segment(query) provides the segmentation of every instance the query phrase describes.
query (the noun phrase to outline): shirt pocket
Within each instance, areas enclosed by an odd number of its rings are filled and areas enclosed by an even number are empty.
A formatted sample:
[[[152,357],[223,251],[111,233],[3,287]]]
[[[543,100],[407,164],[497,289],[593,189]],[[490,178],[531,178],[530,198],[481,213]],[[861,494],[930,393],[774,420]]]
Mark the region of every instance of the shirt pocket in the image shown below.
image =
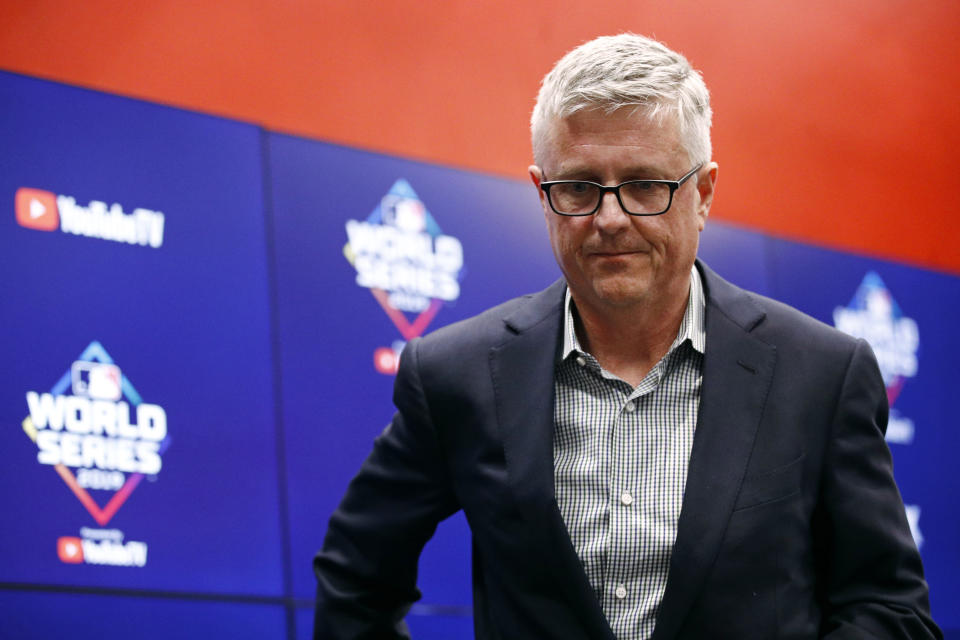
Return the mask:
[[[803,466],[805,455],[801,454],[798,458],[782,466],[772,470],[753,475],[748,475],[744,480],[734,507],[734,512],[774,502],[800,494]]]

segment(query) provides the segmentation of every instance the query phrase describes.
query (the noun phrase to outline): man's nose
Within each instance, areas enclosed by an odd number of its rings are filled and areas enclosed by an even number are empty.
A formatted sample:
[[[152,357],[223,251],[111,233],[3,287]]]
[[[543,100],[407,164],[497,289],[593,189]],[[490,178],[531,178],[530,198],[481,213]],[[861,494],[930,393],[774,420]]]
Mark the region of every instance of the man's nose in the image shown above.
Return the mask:
[[[594,216],[594,222],[597,227],[606,232],[614,232],[630,224],[630,217],[621,207],[616,193],[612,192],[603,193],[599,207]]]

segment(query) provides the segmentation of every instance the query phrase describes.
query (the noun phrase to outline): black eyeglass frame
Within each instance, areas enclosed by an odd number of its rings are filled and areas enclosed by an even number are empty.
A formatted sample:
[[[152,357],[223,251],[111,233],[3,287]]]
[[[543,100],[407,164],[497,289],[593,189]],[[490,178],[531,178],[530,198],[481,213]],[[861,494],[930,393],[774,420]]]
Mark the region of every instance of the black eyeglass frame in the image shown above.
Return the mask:
[[[551,209],[558,215],[570,217],[578,217],[594,215],[599,209],[607,192],[614,192],[622,210],[630,216],[655,216],[665,214],[670,208],[674,194],[679,188],[702,168],[705,163],[699,163],[683,176],[677,180],[629,180],[613,186],[606,186],[595,182],[583,180],[568,180],[544,181],[540,183],[540,188],[546,193]],[[647,183],[666,184],[670,191],[666,208],[659,212],[635,213],[627,210],[621,197],[620,188],[626,184]],[[595,208],[589,212],[577,213],[565,213],[557,210],[550,196],[550,187],[561,184],[573,184],[576,183],[588,184],[599,188],[599,195]]]

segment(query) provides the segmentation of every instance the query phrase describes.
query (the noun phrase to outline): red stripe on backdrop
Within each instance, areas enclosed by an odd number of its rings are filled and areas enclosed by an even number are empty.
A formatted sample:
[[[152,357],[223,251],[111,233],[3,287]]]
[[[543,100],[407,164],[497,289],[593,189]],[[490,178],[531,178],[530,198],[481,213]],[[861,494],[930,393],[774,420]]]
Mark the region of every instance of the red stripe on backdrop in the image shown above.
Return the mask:
[[[706,76],[715,106],[714,147],[721,166],[714,218],[799,240],[959,273],[960,255],[953,235],[958,231],[953,156],[960,144],[960,51],[955,34],[960,22],[960,3],[944,0],[919,3],[816,0],[719,0],[715,2],[610,0],[593,3],[545,0],[429,3],[412,1],[346,2],[239,0],[228,3],[86,1],[82,3],[39,0],[6,4],[0,24],[0,68],[258,123],[274,130],[521,179],[530,160],[526,121],[541,77],[564,51],[596,35],[627,30],[653,35],[685,53]]]

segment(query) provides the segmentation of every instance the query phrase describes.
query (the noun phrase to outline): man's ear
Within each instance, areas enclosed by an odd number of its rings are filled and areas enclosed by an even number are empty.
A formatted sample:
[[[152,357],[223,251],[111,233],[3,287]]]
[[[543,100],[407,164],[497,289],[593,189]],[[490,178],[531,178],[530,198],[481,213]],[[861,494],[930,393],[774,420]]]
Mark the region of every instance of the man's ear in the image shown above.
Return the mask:
[[[697,209],[697,214],[699,218],[699,228],[702,232],[711,207],[714,194],[718,171],[718,164],[715,162],[711,162],[698,172],[696,187],[699,195],[699,201]]]
[[[537,191],[542,207],[546,208],[548,205],[546,201],[546,194],[540,187],[541,183],[543,180],[543,171],[538,165],[530,165],[528,168],[528,172],[531,180]]]

